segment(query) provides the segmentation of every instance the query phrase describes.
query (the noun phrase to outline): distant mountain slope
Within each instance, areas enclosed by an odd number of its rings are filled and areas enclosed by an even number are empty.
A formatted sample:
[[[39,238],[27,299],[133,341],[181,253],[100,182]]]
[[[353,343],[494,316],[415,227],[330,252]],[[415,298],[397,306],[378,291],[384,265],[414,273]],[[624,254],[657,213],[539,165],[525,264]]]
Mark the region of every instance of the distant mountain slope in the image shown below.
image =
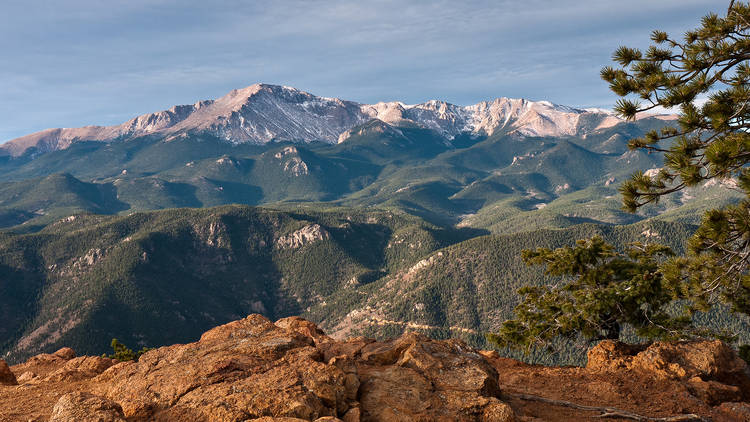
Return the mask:
[[[544,275],[544,269],[538,266],[528,267],[520,258],[521,250],[542,247],[555,248],[574,244],[575,240],[598,235],[620,248],[634,241],[646,242],[655,240],[673,247],[675,251],[681,251],[685,240],[694,231],[695,226],[679,223],[650,220],[630,225],[608,226],[593,224],[581,224],[563,229],[538,229],[521,233],[480,236],[437,250],[410,267],[386,275],[382,278],[358,289],[359,297],[343,289],[312,308],[304,315],[319,323],[331,335],[342,338],[359,335],[381,337],[396,336],[408,330],[423,332],[434,338],[462,338],[477,347],[489,347],[484,337],[487,332],[497,332],[502,322],[513,316],[513,308],[521,301],[516,292],[521,286],[554,283],[559,279]],[[585,348],[573,347],[569,344],[556,350],[525,355],[521,352],[505,350],[502,354],[546,364],[585,364]],[[708,315],[698,315],[698,323],[739,334],[741,343],[750,341],[750,318],[715,310]]]
[[[309,142],[318,141],[329,143],[344,142],[351,134],[351,129],[375,118],[395,126],[414,126],[435,131],[440,136],[450,140],[464,133],[491,135],[499,131],[526,136],[576,136],[618,124],[620,120],[600,110],[583,110],[557,105],[544,101],[535,102],[522,99],[500,98],[468,106],[459,106],[435,100],[413,105],[396,102],[379,103],[371,105],[333,98],[321,97],[289,87],[263,84],[256,84],[243,89],[237,89],[218,99],[201,101],[191,105],[179,105],[167,110],[138,116],[120,125],[51,129],[21,137],[0,145],[0,155],[20,156],[30,150],[38,154],[67,148],[74,143],[82,141],[124,141],[148,135],[169,139],[190,135],[214,136],[231,143],[262,144],[273,141]]]
[[[136,118],[119,126],[52,130],[17,139],[0,146],[0,181],[0,227],[12,227],[26,231],[35,230],[56,219],[80,212],[111,214],[177,207],[205,207],[235,203],[254,205],[323,202],[336,206],[374,206],[403,210],[439,224],[472,224],[479,221],[470,216],[481,215],[483,227],[498,227],[487,219],[505,214],[484,208],[511,204],[503,209],[529,211],[543,207],[559,198],[592,187],[606,187],[610,192],[632,172],[659,167],[663,156],[627,150],[627,140],[670,123],[666,116],[646,117],[627,123],[602,110],[582,110],[554,104],[502,98],[465,107],[434,100],[414,105],[393,102],[370,105],[317,96],[289,87],[257,84],[219,98]],[[35,184],[57,174],[65,174],[88,186],[86,193],[68,185],[51,190]],[[13,190],[30,190],[23,195],[46,198],[38,204],[14,197]],[[609,223],[622,214],[613,209],[603,211],[601,222]],[[565,226],[566,216],[543,220],[556,222],[554,227]],[[615,222],[634,221],[625,216]]]
[[[106,350],[112,336],[132,344],[157,344],[190,341],[205,328],[258,311],[273,318],[302,313],[334,293],[369,283],[385,274],[413,264],[429,252],[475,235],[476,231],[439,228],[402,213],[340,209],[329,211],[296,208],[292,213],[240,206],[201,209],[186,209],[138,213],[123,217],[81,216],[62,219],[35,234],[19,235],[0,233],[0,356],[12,361],[66,344],[96,355]]]
[[[616,201],[597,201],[596,212],[577,210],[578,198],[541,212],[541,208],[557,200],[592,187],[606,197],[617,195],[616,188],[632,172],[661,166],[662,155],[627,150],[626,140],[665,123],[656,117],[594,130],[584,136],[530,137],[499,131],[490,136],[463,134],[449,141],[436,131],[414,125],[397,127],[377,119],[352,128],[345,143],[331,144],[318,142],[304,143],[233,144],[212,135],[191,135],[176,139],[146,136],[123,142],[74,142],[68,148],[43,154],[0,159],[0,227],[13,227],[29,232],[57,219],[78,213],[114,214],[177,207],[207,207],[233,203],[277,206],[283,203],[326,203],[336,206],[373,206],[403,210],[438,224],[476,225],[483,228],[504,226],[503,220],[512,213],[540,210],[532,220],[563,228],[573,222],[629,223],[646,217],[622,214]],[[688,206],[689,195],[671,203],[675,207]],[[50,189],[50,180],[59,180],[63,173],[68,181]],[[709,202],[691,205],[696,210],[705,209]],[[566,217],[585,214],[585,220]]]

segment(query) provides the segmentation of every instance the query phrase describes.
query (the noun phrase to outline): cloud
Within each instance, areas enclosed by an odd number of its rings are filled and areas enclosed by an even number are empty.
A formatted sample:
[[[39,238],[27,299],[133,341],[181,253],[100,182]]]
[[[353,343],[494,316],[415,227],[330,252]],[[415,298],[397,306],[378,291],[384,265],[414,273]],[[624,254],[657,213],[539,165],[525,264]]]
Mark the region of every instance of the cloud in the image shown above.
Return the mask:
[[[716,8],[716,1],[554,1],[550,0],[508,1],[373,1],[231,0],[203,1],[151,0],[107,1],[87,0],[22,2],[14,0],[4,3],[0,19],[0,46],[6,59],[0,69],[0,141],[48,127],[117,123],[132,116],[222,95],[232,89],[260,82],[291,85],[317,94],[367,102],[397,99],[412,103],[434,98],[465,104],[500,96],[546,99],[560,104],[608,106],[615,100],[598,76],[599,68],[609,63],[611,52],[620,44],[645,45],[650,30],[656,27],[679,33],[696,25],[702,15]]]

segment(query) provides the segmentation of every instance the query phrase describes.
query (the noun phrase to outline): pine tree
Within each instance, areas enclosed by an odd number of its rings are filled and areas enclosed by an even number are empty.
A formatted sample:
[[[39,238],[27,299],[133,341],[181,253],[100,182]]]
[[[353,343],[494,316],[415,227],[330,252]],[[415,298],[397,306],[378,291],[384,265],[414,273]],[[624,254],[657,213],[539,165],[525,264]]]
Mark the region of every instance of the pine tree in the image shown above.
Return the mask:
[[[725,17],[709,14],[703,18],[700,27],[685,33],[679,41],[660,30],[651,34],[653,44],[646,51],[622,46],[612,56],[618,66],[602,68],[601,76],[621,98],[614,110],[625,119],[635,119],[638,114],[659,108],[679,110],[677,125],[648,132],[644,137],[630,140],[629,148],[664,153],[664,166],[654,177],[638,171],[620,187],[624,209],[633,212],[668,195],[715,179],[744,193],[747,197],[735,205],[707,211],[699,228],[689,241],[686,255],[668,257],[672,252],[659,245],[633,245],[624,256],[598,238],[579,242],[575,248],[525,250],[522,257],[527,263],[547,265],[547,273],[572,280],[551,286],[526,287],[518,291],[525,297],[516,309],[516,318],[505,322],[497,335],[489,335],[490,340],[500,345],[529,346],[556,338],[582,336],[587,339],[619,338],[623,325],[631,325],[642,337],[675,339],[708,334],[695,329],[690,322],[695,311],[706,311],[719,302],[728,303],[734,312],[750,314],[750,133],[750,4],[731,1]],[[707,100],[700,107],[696,101],[705,96]]]
[[[615,111],[627,119],[634,119],[638,113],[661,107],[679,110],[678,126],[647,133],[644,137],[630,140],[629,148],[664,152],[664,166],[654,178],[639,171],[620,187],[625,209],[632,211],[658,200],[665,195],[715,179],[744,193],[746,198],[735,205],[706,212],[700,227],[689,242],[687,256],[672,259],[662,267],[665,280],[691,298],[696,309],[705,310],[719,299],[729,303],[735,312],[750,314],[750,278],[748,264],[750,255],[750,123],[750,4],[731,2],[725,17],[711,14],[704,17],[699,28],[686,32],[681,42],[660,31],[653,31],[651,39],[654,43],[645,53],[635,48],[621,47],[612,55],[619,68],[605,67],[601,72],[602,78],[609,83],[611,90],[623,98],[618,101]],[[707,96],[707,100],[701,107],[695,103],[702,96]]]
[[[562,277],[566,282],[548,286],[528,286],[518,290],[525,298],[515,309],[516,318],[505,322],[498,334],[488,336],[489,340],[501,346],[528,347],[544,344],[558,337],[575,338],[580,335],[589,340],[619,339],[625,324],[633,327],[639,335],[648,338],[680,338],[690,324],[691,319],[689,314],[674,315],[668,311],[669,305],[673,303],[678,293],[666,286],[658,267],[663,258],[674,255],[667,246],[633,243],[625,254],[617,252],[599,236],[588,240],[580,240],[575,247],[565,247],[554,250],[543,248],[523,251],[522,258],[529,265],[546,265],[546,274]]]
[[[153,349],[151,348],[143,347],[142,349],[136,352],[129,348],[125,345],[119,342],[119,339],[113,338],[111,342],[111,346],[113,350],[113,354],[108,355],[104,354],[103,357],[107,357],[111,359],[116,359],[120,361],[137,361],[140,357],[140,356],[149,351]]]

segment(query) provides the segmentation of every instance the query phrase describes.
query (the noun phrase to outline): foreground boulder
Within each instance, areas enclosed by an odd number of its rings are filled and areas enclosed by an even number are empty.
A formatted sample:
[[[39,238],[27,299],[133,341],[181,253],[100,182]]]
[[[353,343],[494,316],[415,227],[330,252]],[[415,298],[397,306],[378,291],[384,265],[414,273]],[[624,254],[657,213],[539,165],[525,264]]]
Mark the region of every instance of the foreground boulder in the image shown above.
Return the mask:
[[[338,348],[350,352],[339,354],[334,342],[310,323],[300,319],[287,319],[274,323],[259,315],[252,316],[208,331],[195,343],[160,348],[146,353],[136,362],[119,363],[105,371],[95,379],[94,393],[119,403],[129,420],[241,421],[269,416],[295,418],[309,421],[328,416],[350,421],[427,420],[484,421],[514,421],[511,409],[499,400],[496,371],[476,353],[459,341],[434,341],[422,336],[408,334],[394,341],[383,343],[362,343],[362,347],[339,344]]]
[[[86,393],[78,392],[74,392],[62,396],[55,405],[52,411],[50,422],[126,422],[121,407],[116,403],[112,401]]]
[[[719,340],[709,341],[688,341],[672,343],[656,342],[648,346],[642,345],[628,345],[610,340],[602,342],[589,351],[587,368],[591,371],[630,371],[645,377],[681,381],[693,395],[711,404],[735,401],[750,400],[750,370],[746,362],[740,358],[732,349]]]
[[[509,421],[515,419],[509,406],[499,400],[501,392],[497,382],[498,376],[496,370],[477,353],[458,340],[434,341],[420,334],[407,333],[397,339],[385,343],[376,342],[368,343],[357,340],[335,346],[348,351],[332,359],[334,364],[344,369],[347,374],[355,374],[359,384],[358,397],[364,410],[363,418],[367,420],[394,421],[401,420],[452,420]]]

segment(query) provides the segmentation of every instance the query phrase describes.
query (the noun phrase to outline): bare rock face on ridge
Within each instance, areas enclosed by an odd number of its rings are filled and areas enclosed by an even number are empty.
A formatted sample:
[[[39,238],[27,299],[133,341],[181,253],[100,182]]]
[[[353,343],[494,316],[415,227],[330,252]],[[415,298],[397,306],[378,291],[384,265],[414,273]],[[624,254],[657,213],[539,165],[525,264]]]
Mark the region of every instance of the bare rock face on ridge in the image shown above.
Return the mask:
[[[116,403],[112,401],[86,393],[74,392],[62,396],[54,406],[50,422],[126,422],[121,407]]]

